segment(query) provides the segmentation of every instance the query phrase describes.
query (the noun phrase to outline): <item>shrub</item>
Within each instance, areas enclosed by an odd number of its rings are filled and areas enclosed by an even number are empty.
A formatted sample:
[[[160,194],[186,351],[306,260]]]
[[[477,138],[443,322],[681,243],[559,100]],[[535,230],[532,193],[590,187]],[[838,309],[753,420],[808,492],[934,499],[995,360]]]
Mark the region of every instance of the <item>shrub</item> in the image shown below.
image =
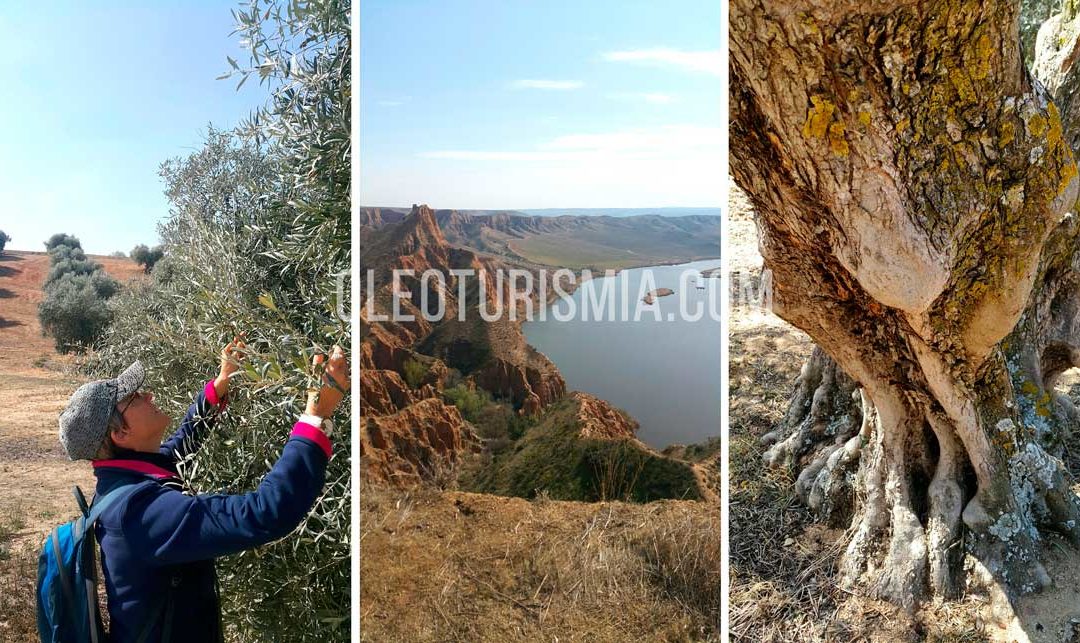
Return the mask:
[[[0,229],[0,253],[4,253],[3,252],[6,246],[6,243],[10,241],[11,237],[6,233]]]
[[[409,387],[414,389],[419,387],[428,372],[428,366],[421,362],[411,358],[404,363],[404,378]]]
[[[143,267],[145,273],[149,274],[157,263],[164,255],[164,250],[162,246],[157,246],[152,249],[142,243],[134,247],[130,253],[131,259]]]
[[[58,233],[53,235],[45,242],[46,250],[51,251],[60,246],[66,246],[72,248],[77,248],[81,250],[81,242],[75,236],[62,233]]]
[[[476,422],[480,417],[480,413],[485,407],[493,402],[491,394],[482,389],[471,388],[463,384],[458,385],[444,390],[443,395],[448,403],[456,407],[465,419],[471,422]]]
[[[633,440],[609,440],[581,438],[575,403],[566,398],[547,407],[534,426],[530,426],[512,446],[494,454],[490,465],[460,481],[466,490],[532,498],[544,491],[552,499],[590,501],[614,499],[641,502],[667,498],[700,499],[702,491],[692,469],[687,463],[650,452]]]

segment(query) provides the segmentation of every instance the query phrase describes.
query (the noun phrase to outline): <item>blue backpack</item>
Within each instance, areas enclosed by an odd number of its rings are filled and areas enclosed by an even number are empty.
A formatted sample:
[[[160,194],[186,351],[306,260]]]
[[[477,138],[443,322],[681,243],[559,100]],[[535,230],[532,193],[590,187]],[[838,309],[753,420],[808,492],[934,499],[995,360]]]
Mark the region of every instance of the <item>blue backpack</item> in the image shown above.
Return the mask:
[[[78,485],[72,489],[82,514],[79,518],[55,528],[46,539],[39,557],[37,585],[37,620],[39,633],[42,643],[103,643],[107,641],[97,601],[96,541],[94,527],[98,518],[109,506],[127,496],[138,485],[126,484],[110,489],[105,495],[96,495],[89,507]]]

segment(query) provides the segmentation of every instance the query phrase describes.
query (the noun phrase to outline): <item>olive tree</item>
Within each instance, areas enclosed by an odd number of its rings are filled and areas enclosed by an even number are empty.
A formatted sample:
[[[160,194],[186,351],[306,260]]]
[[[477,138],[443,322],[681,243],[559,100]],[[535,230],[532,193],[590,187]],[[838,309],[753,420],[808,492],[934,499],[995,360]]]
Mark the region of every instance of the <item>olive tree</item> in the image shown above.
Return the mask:
[[[1063,370],[1080,364],[1077,307],[1077,169],[1060,109],[1022,64],[1017,2],[814,3],[738,0],[731,5],[731,171],[754,205],[764,265],[771,273],[773,307],[777,314],[808,333],[819,346],[801,374],[789,416],[773,435],[768,460],[796,468],[800,494],[823,516],[850,527],[851,536],[839,565],[842,584],[906,606],[932,595],[954,597],[967,581],[998,582],[1013,593],[1035,591],[1051,582],[1040,560],[1040,542],[1052,531],[1080,545],[1080,504],[1060,459],[1062,432],[1075,421],[1075,410],[1052,389]],[[1067,70],[1075,42],[1058,34],[1053,49],[1066,45],[1056,67]],[[965,555],[978,573],[965,577]]]
[[[55,234],[46,244],[49,249],[50,269],[43,283],[44,297],[38,308],[38,314],[43,334],[53,337],[56,349],[61,352],[83,352],[93,346],[112,321],[112,312],[106,302],[120,290],[120,284],[105,273],[101,264],[86,257],[77,238],[64,234]]]
[[[47,251],[51,251],[60,246],[66,246],[72,248],[77,248],[81,249],[81,243],[77,237],[64,233],[58,233],[53,235],[47,240],[44,243]]]
[[[137,264],[143,267],[145,273],[150,273],[158,261],[163,257],[164,249],[160,246],[150,248],[144,244],[139,244],[134,247],[130,253],[130,258]]]
[[[102,348],[86,365],[92,373],[114,372],[137,356],[148,366],[159,402],[178,416],[211,372],[221,346],[239,332],[246,332],[250,353],[230,395],[229,410],[200,452],[180,465],[188,483],[198,492],[244,492],[254,487],[279,453],[310,389],[320,381],[311,366],[312,354],[338,344],[348,349],[352,336],[342,290],[350,263],[349,164],[349,4],[344,2],[255,3],[234,11],[238,32],[250,46],[250,65],[228,61],[241,80],[255,74],[266,86],[272,97],[234,133],[209,130],[203,147],[191,155],[165,162],[160,169],[171,208],[159,231],[165,254],[148,279],[115,298],[115,319]],[[339,406],[325,492],[295,533],[274,544],[218,561],[226,628],[233,638],[244,640],[346,641],[349,637],[350,587],[350,483],[349,404]]]

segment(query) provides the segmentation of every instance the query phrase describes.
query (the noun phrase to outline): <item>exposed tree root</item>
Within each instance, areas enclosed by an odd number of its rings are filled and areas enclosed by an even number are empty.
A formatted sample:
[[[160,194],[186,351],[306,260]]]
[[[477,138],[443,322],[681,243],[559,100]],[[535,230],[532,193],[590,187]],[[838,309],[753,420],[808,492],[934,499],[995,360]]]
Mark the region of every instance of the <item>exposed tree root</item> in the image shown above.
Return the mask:
[[[993,579],[1021,593],[1040,590],[1051,582],[1037,555],[1042,531],[1055,531],[1080,544],[1080,499],[1072,492],[1062,463],[1039,444],[1033,433],[1005,416],[987,439],[972,442],[1013,454],[1003,462],[1007,477],[983,476],[990,482],[982,489],[972,462],[991,463],[994,454],[971,456],[947,412],[914,396],[901,397],[884,388],[876,405],[864,388],[854,388],[854,384],[821,350],[816,348],[797,381],[788,415],[777,429],[761,439],[773,444],[764,457],[768,465],[789,467],[798,474],[796,487],[801,499],[822,519],[836,525],[850,525],[850,540],[840,563],[840,584],[911,609],[930,595],[956,599],[964,588]],[[989,576],[965,576],[964,554],[970,554]],[[849,429],[857,417],[860,422],[857,432]]]

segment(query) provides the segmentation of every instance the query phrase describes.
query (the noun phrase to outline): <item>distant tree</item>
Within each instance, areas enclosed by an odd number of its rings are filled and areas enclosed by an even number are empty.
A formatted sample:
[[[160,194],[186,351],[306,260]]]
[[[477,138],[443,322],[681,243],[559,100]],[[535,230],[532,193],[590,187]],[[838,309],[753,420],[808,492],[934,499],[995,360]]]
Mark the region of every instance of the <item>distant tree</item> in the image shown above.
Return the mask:
[[[87,257],[78,239],[70,235],[56,233],[46,242],[50,257],[50,269],[43,284],[45,296],[38,310],[43,334],[52,336],[57,350],[61,352],[83,352],[94,344],[111,322],[113,316],[106,301],[120,291],[120,284],[105,273],[101,264]]]
[[[128,255],[122,251],[115,251],[109,255],[110,257],[117,258],[128,258]]]
[[[60,246],[67,246],[73,248],[82,248],[81,243],[75,236],[62,233],[58,233],[51,236],[45,243],[47,251],[51,251]]]
[[[56,263],[63,260],[73,260],[82,261],[86,260],[86,256],[81,247],[60,244],[55,246],[48,251],[51,263]]]
[[[153,248],[152,249],[142,243],[133,248],[130,254],[131,259],[144,268],[144,272],[148,274],[151,272],[154,266],[164,255],[164,248],[160,245]]]
[[[39,306],[39,318],[43,333],[52,337],[59,352],[83,352],[92,345],[108,326],[113,317],[103,293],[114,294],[119,285],[101,272],[92,275],[66,273],[46,291],[46,297]]]
[[[1,230],[0,231],[0,253],[3,253],[7,242],[11,240],[11,238],[8,234]]]
[[[53,255],[51,267],[43,285],[46,290],[54,283],[66,274],[90,275],[102,269],[101,264],[87,258],[76,248],[77,256]]]

